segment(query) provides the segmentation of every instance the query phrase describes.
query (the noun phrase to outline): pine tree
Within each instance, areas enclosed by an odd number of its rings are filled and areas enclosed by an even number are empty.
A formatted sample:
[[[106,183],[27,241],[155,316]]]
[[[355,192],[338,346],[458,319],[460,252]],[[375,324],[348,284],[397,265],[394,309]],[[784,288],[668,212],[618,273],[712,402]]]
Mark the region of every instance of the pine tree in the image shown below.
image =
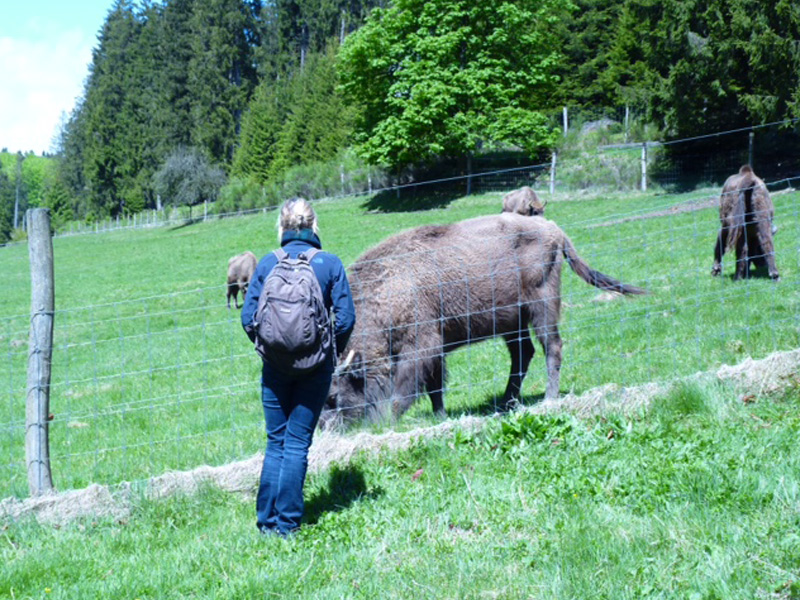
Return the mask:
[[[291,77],[271,85],[265,82],[260,85],[249,107],[243,126],[240,146],[237,151],[234,163],[234,174],[249,176],[259,182],[279,179],[286,170],[295,165],[330,160],[346,145],[353,131],[355,112],[346,102],[338,86],[338,75],[336,69],[336,49],[334,45],[325,53],[310,54],[303,69],[294,71]]]
[[[232,174],[249,178],[261,184],[268,180],[271,165],[275,159],[278,150],[277,146],[281,131],[286,122],[290,101],[288,100],[285,87],[263,83],[258,86],[243,118],[241,133],[232,168]]]
[[[159,22],[158,42],[158,53],[161,59],[158,76],[159,104],[158,112],[153,116],[159,124],[159,129],[163,137],[158,141],[158,154],[162,160],[175,148],[190,145],[192,124],[191,109],[192,101],[188,84],[189,65],[193,56],[191,44],[193,33],[192,17],[196,0],[170,0],[165,3]]]
[[[187,88],[191,99],[191,141],[193,145],[204,150],[213,161],[228,166],[232,160],[242,115],[256,82],[252,43],[257,30],[256,17],[260,9],[260,3],[248,3],[241,0],[206,0],[195,4],[191,22],[193,33],[191,39],[192,57],[189,62]]]
[[[85,101],[81,108],[87,111],[85,125],[88,131],[84,153],[84,173],[89,186],[90,203],[99,214],[119,215],[125,209],[126,179],[138,172],[138,159],[143,141],[135,125],[135,119],[140,107],[140,96],[131,92],[138,87],[132,75],[135,67],[134,57],[140,26],[130,0],[117,0],[108,16],[99,36],[99,44],[93,53],[93,59]]]

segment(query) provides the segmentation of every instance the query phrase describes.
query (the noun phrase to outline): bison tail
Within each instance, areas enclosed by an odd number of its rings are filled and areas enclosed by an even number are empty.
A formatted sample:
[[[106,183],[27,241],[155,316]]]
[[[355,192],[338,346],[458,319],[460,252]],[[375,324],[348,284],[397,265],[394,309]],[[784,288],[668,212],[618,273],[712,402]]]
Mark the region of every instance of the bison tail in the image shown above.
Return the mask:
[[[570,240],[565,236],[564,241],[563,254],[572,270],[586,282],[600,289],[626,294],[647,294],[646,290],[636,286],[625,284],[611,277],[593,269],[578,255]]]

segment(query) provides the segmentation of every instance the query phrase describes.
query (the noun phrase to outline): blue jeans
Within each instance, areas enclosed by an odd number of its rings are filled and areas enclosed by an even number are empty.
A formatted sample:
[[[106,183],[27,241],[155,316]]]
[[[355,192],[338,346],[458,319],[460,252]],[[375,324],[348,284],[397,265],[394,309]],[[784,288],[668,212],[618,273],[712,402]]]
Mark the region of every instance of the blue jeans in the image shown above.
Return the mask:
[[[304,511],[303,489],[308,463],[307,457],[317,423],[331,384],[333,366],[332,361],[305,375],[288,375],[265,364],[262,373],[262,401],[266,423],[267,443],[256,502],[257,524],[261,531],[273,531],[284,535],[299,527]]]

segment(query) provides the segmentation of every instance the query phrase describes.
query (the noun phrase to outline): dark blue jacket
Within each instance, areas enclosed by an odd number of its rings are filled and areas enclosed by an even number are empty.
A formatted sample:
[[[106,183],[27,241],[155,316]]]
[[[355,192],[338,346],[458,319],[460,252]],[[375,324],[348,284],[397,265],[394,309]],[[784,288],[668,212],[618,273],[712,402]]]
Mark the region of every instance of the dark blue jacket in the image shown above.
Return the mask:
[[[343,264],[336,255],[322,251],[316,254],[310,264],[319,281],[326,307],[333,310],[335,317],[334,333],[337,351],[341,352],[346,346],[355,323],[355,310],[349,285]],[[266,278],[277,263],[277,257],[271,252],[261,259],[250,281],[241,314],[241,323],[250,338],[254,342],[255,334],[252,326],[262,288]],[[309,228],[298,231],[291,230],[284,233],[280,246],[292,257],[312,248],[321,248],[321,241]]]

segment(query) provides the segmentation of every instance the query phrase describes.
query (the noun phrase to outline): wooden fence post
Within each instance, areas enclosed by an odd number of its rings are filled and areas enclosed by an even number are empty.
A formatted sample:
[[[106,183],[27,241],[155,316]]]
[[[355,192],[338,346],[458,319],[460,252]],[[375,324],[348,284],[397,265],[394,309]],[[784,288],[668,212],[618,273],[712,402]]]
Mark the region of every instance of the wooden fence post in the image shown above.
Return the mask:
[[[647,143],[643,142],[641,146],[641,191],[647,191]]]
[[[555,180],[556,170],[557,154],[555,149],[552,154],[551,160],[550,175],[549,190],[551,195],[554,194],[555,188]]]
[[[467,168],[466,191],[466,195],[471,195],[472,191],[472,157],[471,153],[467,155]]]
[[[39,496],[53,489],[49,453],[49,401],[53,332],[54,302],[53,250],[50,227],[49,209],[38,208],[27,211],[29,228],[28,233],[29,256],[31,272],[31,319],[27,379],[26,418],[26,433],[25,440],[28,481],[31,496]]]

